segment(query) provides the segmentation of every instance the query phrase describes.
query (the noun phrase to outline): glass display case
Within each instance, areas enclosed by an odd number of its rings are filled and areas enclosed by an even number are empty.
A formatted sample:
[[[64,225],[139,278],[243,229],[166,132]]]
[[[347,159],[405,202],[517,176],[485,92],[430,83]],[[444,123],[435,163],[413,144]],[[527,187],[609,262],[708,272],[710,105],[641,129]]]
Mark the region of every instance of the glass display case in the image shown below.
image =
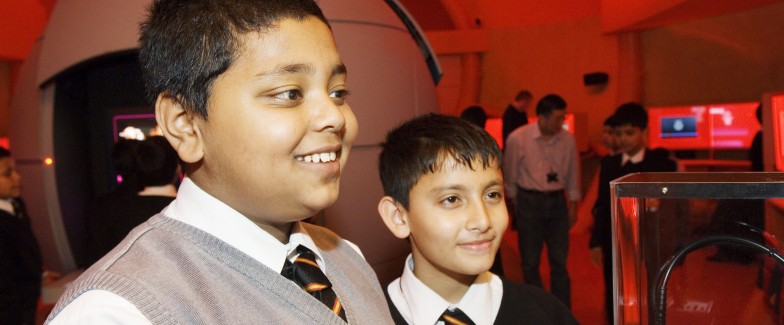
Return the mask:
[[[784,196],[784,173],[740,173],[710,172],[698,173],[683,172],[679,173],[645,173],[631,174],[611,182],[614,308],[616,324],[782,324],[781,298],[784,261],[774,229],[782,229],[780,201]]]

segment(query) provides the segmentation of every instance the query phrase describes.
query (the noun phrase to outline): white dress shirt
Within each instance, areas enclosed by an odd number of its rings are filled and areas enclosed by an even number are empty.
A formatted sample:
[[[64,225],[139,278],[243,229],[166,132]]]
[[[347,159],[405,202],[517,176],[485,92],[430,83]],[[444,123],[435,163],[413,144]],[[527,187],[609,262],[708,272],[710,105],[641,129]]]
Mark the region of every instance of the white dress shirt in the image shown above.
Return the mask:
[[[622,156],[622,161],[621,166],[623,166],[628,162],[635,164],[639,163],[644,160],[644,158],[646,150],[644,148],[640,150],[637,153],[632,156],[628,155],[627,153],[623,153]]]
[[[462,311],[477,325],[492,324],[497,316],[499,311],[503,294],[503,286],[500,278],[490,272],[485,272],[479,275],[462,298],[457,304],[451,304],[418,279],[413,272],[415,266],[412,255],[408,255],[402,276],[391,282],[387,288],[390,298],[397,309],[403,317],[409,324],[420,325],[428,325],[437,324],[438,319],[447,308],[458,308]]]
[[[579,176],[579,157],[574,136],[566,131],[561,131],[547,138],[542,134],[538,123],[532,123],[516,129],[507,137],[503,164],[506,197],[514,203],[518,187],[530,190],[541,191],[547,191],[566,190],[570,201],[576,202],[580,200],[582,194],[580,188],[581,184]],[[554,172],[557,176],[555,181],[549,181],[547,175]]]
[[[272,269],[280,272],[284,264],[284,258],[292,258],[295,254],[291,254],[299,244],[311,249],[316,255],[317,260],[323,271],[327,272],[319,251],[306,232],[297,222],[293,228],[288,244],[284,244],[263,230],[254,223],[232,208],[205,192],[187,177],[181,184],[175,200],[161,212],[166,216],[185,223],[204,231],[227,243]],[[103,290],[90,290],[81,295],[64,308],[50,324],[151,324],[135,306],[125,299],[111,292]],[[345,241],[358,252],[358,247],[352,243]]]
[[[0,210],[2,210],[7,212],[12,215],[16,214],[15,213],[13,206],[11,202],[12,199],[0,199]]]

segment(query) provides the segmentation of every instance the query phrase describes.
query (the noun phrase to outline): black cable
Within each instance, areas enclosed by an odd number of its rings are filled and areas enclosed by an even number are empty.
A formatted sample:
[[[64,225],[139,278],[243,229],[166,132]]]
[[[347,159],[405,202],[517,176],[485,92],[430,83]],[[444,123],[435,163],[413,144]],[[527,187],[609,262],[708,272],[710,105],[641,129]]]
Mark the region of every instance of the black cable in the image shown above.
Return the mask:
[[[763,252],[776,259],[780,264],[784,264],[784,256],[775,249],[745,238],[725,235],[715,235],[702,238],[686,246],[675,253],[662,267],[658,273],[656,279],[656,289],[651,291],[649,299],[654,302],[655,306],[654,324],[665,325],[666,321],[666,289],[669,278],[673,268],[684,256],[694,250],[707,246],[718,244],[722,244],[746,246],[758,249]]]

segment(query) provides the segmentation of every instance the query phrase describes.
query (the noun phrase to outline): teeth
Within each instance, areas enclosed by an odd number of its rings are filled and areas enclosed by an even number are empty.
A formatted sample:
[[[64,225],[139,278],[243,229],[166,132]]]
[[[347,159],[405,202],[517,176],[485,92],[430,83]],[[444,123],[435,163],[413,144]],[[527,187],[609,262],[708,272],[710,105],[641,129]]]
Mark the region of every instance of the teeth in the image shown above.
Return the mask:
[[[318,153],[310,155],[304,156],[299,156],[295,158],[299,161],[318,163],[321,162],[331,162],[336,160],[337,156],[336,152],[329,152],[325,153]]]

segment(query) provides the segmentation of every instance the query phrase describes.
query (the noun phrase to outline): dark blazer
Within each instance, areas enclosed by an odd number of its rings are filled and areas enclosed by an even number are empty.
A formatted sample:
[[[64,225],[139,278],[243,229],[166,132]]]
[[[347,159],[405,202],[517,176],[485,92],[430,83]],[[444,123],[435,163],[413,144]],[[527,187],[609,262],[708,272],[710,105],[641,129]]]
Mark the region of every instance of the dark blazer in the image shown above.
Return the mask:
[[[504,148],[506,143],[506,139],[510,133],[520,126],[527,125],[529,121],[526,112],[520,112],[515,109],[512,105],[509,105],[505,111],[502,118],[502,133]]]
[[[602,158],[599,180],[599,189],[597,199],[592,210],[595,222],[593,228],[590,241],[590,247],[595,247],[602,246],[609,247],[611,240],[611,208],[610,185],[611,181],[631,173],[646,172],[673,172],[677,171],[677,163],[673,160],[669,158],[669,151],[661,148],[655,149],[646,149],[644,159],[640,162],[635,164],[630,162],[621,167],[622,158],[622,154],[606,156]]]
[[[41,289],[42,267],[42,260],[39,247],[31,228],[30,220],[22,201],[18,199],[25,216],[21,218],[4,211],[0,210],[0,315],[11,318],[0,319],[0,322],[20,323],[31,313],[34,317]]]
[[[501,277],[503,288],[503,295],[500,308],[495,320],[493,324],[579,324],[566,306],[554,296],[535,286],[524,284],[517,284]],[[386,296],[394,322],[398,325],[406,325],[407,323],[389,297],[387,290],[385,288],[384,292]]]

